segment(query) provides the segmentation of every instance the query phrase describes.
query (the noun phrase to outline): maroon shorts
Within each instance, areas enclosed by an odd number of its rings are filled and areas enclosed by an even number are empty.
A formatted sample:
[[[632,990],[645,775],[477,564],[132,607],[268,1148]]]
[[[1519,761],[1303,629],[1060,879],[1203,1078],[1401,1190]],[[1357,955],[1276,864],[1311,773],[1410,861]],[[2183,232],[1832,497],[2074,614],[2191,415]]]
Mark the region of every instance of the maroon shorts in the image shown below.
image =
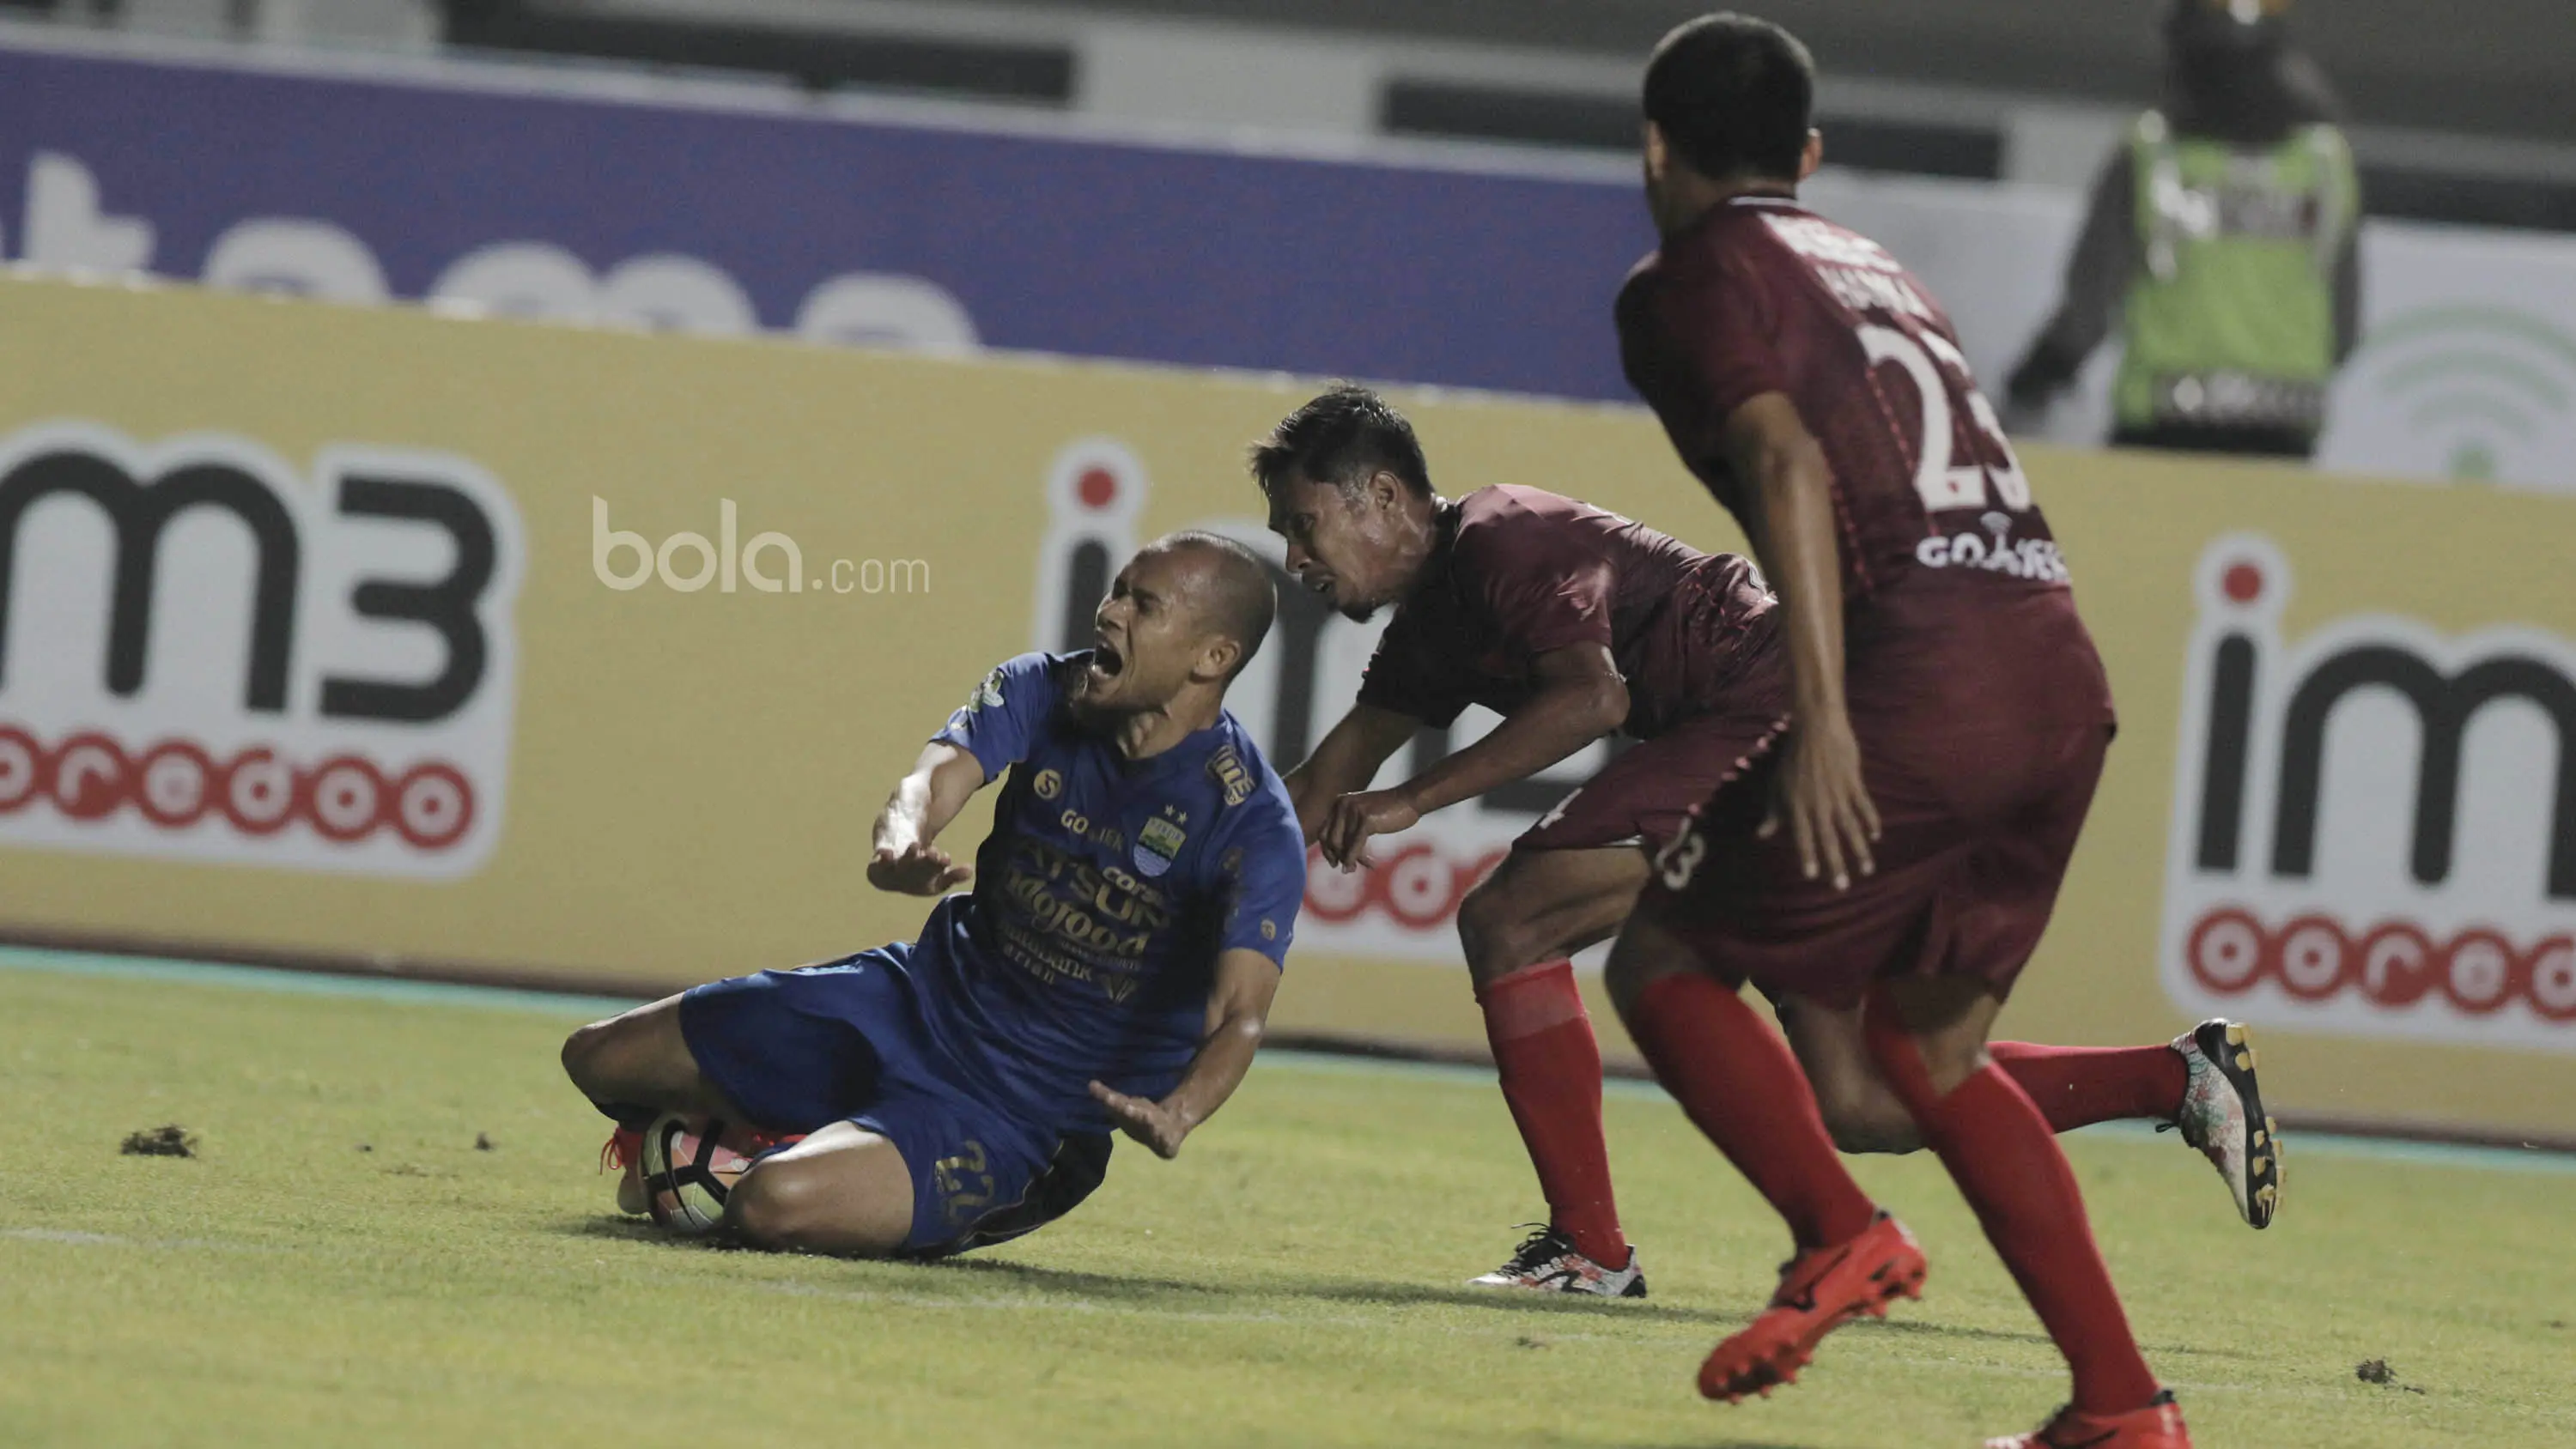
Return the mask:
[[[1708,714],[1685,719],[1659,735],[1631,746],[1514,841],[1514,850],[1587,849],[1633,844],[1652,852],[1681,832],[1696,805],[1753,764],[1785,722],[1765,690],[1749,712]]]
[[[1787,830],[1763,841],[1755,833],[1769,806],[1778,755],[1769,752],[1703,806],[1689,831],[1662,849],[1638,908],[1728,978],[1750,980],[1768,995],[1794,994],[1834,1008],[1852,1007],[1883,976],[1962,974],[1982,978],[1998,998],[2007,996],[2046,927],[2099,777],[2111,731],[2103,724],[1951,736],[1902,753],[1863,742],[1865,780],[1884,830],[1873,850],[1876,872],[1837,892],[1830,880],[1805,880]]]

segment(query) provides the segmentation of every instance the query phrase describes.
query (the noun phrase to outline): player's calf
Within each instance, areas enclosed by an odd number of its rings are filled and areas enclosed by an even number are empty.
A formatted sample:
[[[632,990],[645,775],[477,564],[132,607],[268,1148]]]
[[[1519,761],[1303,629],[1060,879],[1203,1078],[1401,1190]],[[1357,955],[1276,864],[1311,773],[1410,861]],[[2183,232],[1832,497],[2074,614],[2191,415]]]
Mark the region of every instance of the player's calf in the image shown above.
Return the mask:
[[[1462,903],[1458,921],[1501,1088],[1549,1205],[1548,1223],[1501,1267],[1471,1280],[1472,1286],[1529,1288],[1642,1297],[1645,1288],[1618,1219],[1601,1119],[1601,1062],[1598,1046],[1569,957],[1572,952],[1614,930],[1632,906],[1645,867],[1635,850],[1517,850]]]
[[[565,1042],[560,1058],[571,1083],[604,1112],[627,1126],[640,1128],[661,1111],[715,1116],[734,1121],[751,1120],[704,1076],[689,1048],[679,1020],[682,997],[674,996],[577,1029]]]
[[[620,1210],[634,1216],[644,1213],[650,1204],[640,1174],[642,1130],[663,1110],[740,1121],[744,1119],[703,1076],[690,1053],[679,1023],[679,997],[672,997],[577,1029],[565,1041],[560,1057],[568,1078],[595,1107],[618,1124],[602,1151],[602,1167],[619,1170],[617,1200]]]

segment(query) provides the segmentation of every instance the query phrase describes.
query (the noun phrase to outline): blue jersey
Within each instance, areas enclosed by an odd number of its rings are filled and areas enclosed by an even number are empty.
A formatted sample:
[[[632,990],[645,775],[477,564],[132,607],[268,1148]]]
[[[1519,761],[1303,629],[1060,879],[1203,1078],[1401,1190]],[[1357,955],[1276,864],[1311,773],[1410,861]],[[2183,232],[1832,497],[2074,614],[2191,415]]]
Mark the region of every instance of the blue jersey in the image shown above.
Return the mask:
[[[971,751],[990,779],[1008,770],[970,895],[948,897],[934,911],[919,942],[922,1004],[930,1031],[980,1093],[1062,1130],[1103,1128],[1109,1121],[1087,1094],[1091,1079],[1148,1099],[1169,1093],[1201,1042],[1218,953],[1243,948],[1283,965],[1304,891],[1306,848],[1284,785],[1231,713],[1153,758],[1130,763],[1110,738],[1088,731],[1070,715],[1065,686],[1089,656],[1027,653],[998,666],[936,737]]]

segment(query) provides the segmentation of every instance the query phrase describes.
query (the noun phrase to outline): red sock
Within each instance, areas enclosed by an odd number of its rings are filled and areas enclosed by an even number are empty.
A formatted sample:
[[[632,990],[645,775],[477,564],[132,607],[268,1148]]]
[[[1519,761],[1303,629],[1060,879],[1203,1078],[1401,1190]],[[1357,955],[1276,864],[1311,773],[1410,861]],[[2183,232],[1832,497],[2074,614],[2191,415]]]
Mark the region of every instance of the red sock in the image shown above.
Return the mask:
[[[1875,1207],[1849,1176],[1825,1131],[1812,1089],[1786,1043],[1731,988],[1700,974],[1683,972],[1657,978],[1641,991],[1627,1022],[1658,1078],[1705,1134],[1787,1221],[1801,1251],[1851,1239],[1870,1227]]]
[[[2013,1042],[1990,1043],[1988,1053],[2036,1105],[2055,1133],[2101,1122],[2128,1119],[2172,1120],[2179,1112],[2189,1076],[2182,1055],[2166,1045],[2118,1048],[2060,1047]]]
[[[1602,1121],[1602,1065],[1597,1043],[1569,961],[1561,959],[1517,970],[1482,986],[1477,993],[1504,1095],[1532,1161],[1550,1209],[1550,1223],[1571,1238],[1579,1252],[1611,1269],[1624,1268],[1630,1255],[1615,1208]]]
[[[2140,1354],[2089,1228],[2077,1182],[2044,1117],[2010,1076],[1994,1064],[1980,1069],[1945,1096],[1936,1096],[1918,1050],[1882,996],[1867,1014],[1867,1035],[1872,1054],[1975,1212],[1985,1231],[2073,1371],[2075,1407],[2097,1414],[2125,1413],[2145,1405],[2157,1391],[2157,1381]]]

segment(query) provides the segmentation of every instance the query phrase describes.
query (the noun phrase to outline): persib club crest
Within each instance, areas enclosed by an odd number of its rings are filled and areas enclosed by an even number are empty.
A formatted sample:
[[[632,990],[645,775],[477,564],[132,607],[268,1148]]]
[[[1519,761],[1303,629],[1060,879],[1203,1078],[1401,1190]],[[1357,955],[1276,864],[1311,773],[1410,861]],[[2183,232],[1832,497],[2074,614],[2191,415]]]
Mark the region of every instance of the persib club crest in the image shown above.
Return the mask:
[[[1172,867],[1185,842],[1186,815],[1167,805],[1164,814],[1146,822],[1139,831],[1131,853],[1134,864],[1147,878],[1159,878]]]

